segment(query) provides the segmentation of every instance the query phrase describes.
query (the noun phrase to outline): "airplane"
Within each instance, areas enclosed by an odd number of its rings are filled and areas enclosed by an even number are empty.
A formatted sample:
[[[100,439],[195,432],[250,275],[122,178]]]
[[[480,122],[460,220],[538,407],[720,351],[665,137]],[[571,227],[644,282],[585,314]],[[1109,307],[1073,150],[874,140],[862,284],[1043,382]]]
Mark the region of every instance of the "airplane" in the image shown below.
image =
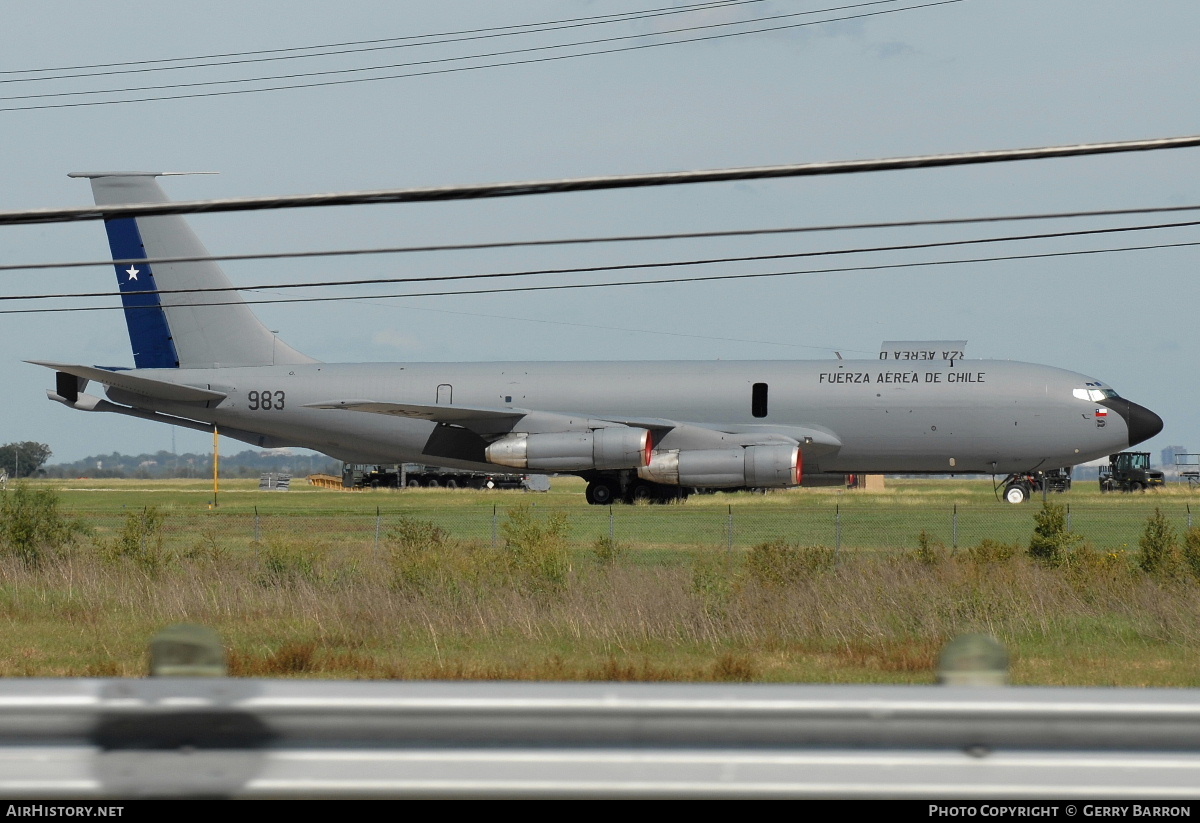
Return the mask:
[[[349,463],[392,464],[410,462],[481,471],[503,466],[533,473],[569,473],[586,479],[586,500],[592,504],[674,499],[692,490],[793,487],[810,477],[871,473],[1012,474],[1082,464],[1144,441],[1160,432],[1164,422],[1153,411],[1121,397],[1104,381],[1063,369],[1014,361],[965,359],[961,342],[885,342],[878,359],[787,361],[328,363],[318,361],[283,342],[255,316],[215,261],[138,263],[149,258],[206,257],[208,253],[181,215],[108,218],[104,223],[112,255],[115,267],[134,359],[134,368],[28,361],[57,372],[51,399],[77,410],[116,413],[221,434],[263,448],[304,447]],[[89,179],[97,205],[170,202],[153,172],[78,172],[69,176]],[[92,382],[104,387],[104,398],[85,392]]]

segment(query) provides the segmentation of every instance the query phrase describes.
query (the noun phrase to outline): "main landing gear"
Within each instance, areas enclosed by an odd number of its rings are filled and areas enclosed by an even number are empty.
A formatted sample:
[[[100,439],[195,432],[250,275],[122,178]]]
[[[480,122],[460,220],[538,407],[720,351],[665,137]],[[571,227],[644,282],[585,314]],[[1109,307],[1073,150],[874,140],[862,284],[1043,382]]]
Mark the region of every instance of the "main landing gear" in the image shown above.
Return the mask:
[[[649,503],[663,503],[687,498],[689,490],[680,487],[649,482],[636,477],[633,472],[626,473],[607,473],[589,477],[585,495],[587,502],[593,505],[611,505],[615,503],[633,504],[642,501]]]

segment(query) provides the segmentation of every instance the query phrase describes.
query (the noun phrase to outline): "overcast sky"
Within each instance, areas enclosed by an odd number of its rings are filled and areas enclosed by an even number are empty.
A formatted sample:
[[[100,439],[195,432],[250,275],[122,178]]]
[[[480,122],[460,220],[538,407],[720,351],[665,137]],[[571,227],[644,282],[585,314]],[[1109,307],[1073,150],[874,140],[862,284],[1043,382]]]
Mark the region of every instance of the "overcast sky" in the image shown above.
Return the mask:
[[[31,74],[0,74],[0,91],[4,165],[0,210],[90,204],[88,183],[66,178],[69,171],[121,169],[221,172],[162,181],[172,198],[189,199],[484,182],[866,158],[1199,134],[1200,5],[1191,0],[968,0],[912,10],[921,0],[871,4],[800,18],[757,19],[850,5],[850,0],[773,0],[652,18],[472,40],[326,56],[214,67],[27,82]],[[325,361],[456,361],[522,359],[729,359],[874,357],[882,339],[967,339],[967,356],[1047,363],[1092,375],[1162,415],[1167,426],[1148,448],[1178,444],[1200,452],[1196,366],[1200,321],[1196,246],[1167,249],[701,283],[496,295],[382,299],[394,286],[304,292],[364,296],[360,301],[261,306],[263,320],[296,348]],[[470,203],[308,209],[189,218],[211,251],[218,254],[716,230],[1200,204],[1200,148],[1162,152],[921,171],[529,197]],[[688,5],[667,0],[441,0],[437,2],[44,2],[8,4],[0,37],[0,72],[248,52],[463,31]],[[673,242],[224,264],[237,284],[470,273],[825,250],[1200,219],[1186,211],[1176,215]],[[23,360],[133,365],[120,311],[2,315],[0,442],[35,440],[51,445],[54,463],[115,451],[134,453],[172,448],[171,428],[112,415],[74,413],[44,398],[54,375]],[[640,278],[874,265],[1200,241],[1194,227],[1091,237],[632,272]],[[0,263],[103,259],[108,249],[99,223],[0,228]],[[113,289],[110,268],[0,273],[5,295]],[[62,108],[20,108],[361,78],[534,59],[522,64],[269,92]],[[358,73],[97,95],[63,93],[252,78],[439,60],[522,49],[520,53]],[[879,12],[893,12],[777,31],[563,59],[544,58]],[[177,430],[177,451],[206,451],[205,435]],[[548,46],[648,34],[657,36],[545,50]],[[557,276],[547,284],[613,279]],[[50,72],[77,74],[166,64]],[[749,25],[678,31],[741,21]]]

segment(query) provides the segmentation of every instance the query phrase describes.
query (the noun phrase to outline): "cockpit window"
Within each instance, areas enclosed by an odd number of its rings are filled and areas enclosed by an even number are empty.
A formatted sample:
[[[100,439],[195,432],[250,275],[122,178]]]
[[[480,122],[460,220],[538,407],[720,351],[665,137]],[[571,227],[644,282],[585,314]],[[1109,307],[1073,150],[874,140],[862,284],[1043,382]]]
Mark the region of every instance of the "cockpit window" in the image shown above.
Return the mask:
[[[1078,388],[1073,390],[1073,396],[1076,398],[1093,402],[1098,402],[1102,400],[1115,398],[1119,395],[1113,390],[1109,388]]]

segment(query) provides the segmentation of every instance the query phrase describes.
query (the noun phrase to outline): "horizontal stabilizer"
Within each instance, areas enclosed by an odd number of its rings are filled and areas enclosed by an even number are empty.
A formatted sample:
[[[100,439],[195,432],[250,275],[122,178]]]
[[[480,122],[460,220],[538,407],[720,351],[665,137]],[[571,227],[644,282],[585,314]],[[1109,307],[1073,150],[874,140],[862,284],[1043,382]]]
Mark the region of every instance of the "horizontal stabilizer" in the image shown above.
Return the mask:
[[[73,401],[49,390],[46,394],[50,399],[81,411],[115,413],[144,420],[159,422],[199,431],[209,432],[213,431],[213,424],[158,412],[124,406],[89,394],[79,393]],[[259,448],[269,449],[291,447],[302,447],[302,443],[256,432],[228,427],[221,427],[219,433],[223,436],[238,440]]]
[[[171,401],[203,403],[222,400],[228,397],[225,393],[208,389],[182,385],[131,374],[124,371],[114,371],[93,367],[44,361],[25,361],[32,364],[41,366],[135,394]]]

